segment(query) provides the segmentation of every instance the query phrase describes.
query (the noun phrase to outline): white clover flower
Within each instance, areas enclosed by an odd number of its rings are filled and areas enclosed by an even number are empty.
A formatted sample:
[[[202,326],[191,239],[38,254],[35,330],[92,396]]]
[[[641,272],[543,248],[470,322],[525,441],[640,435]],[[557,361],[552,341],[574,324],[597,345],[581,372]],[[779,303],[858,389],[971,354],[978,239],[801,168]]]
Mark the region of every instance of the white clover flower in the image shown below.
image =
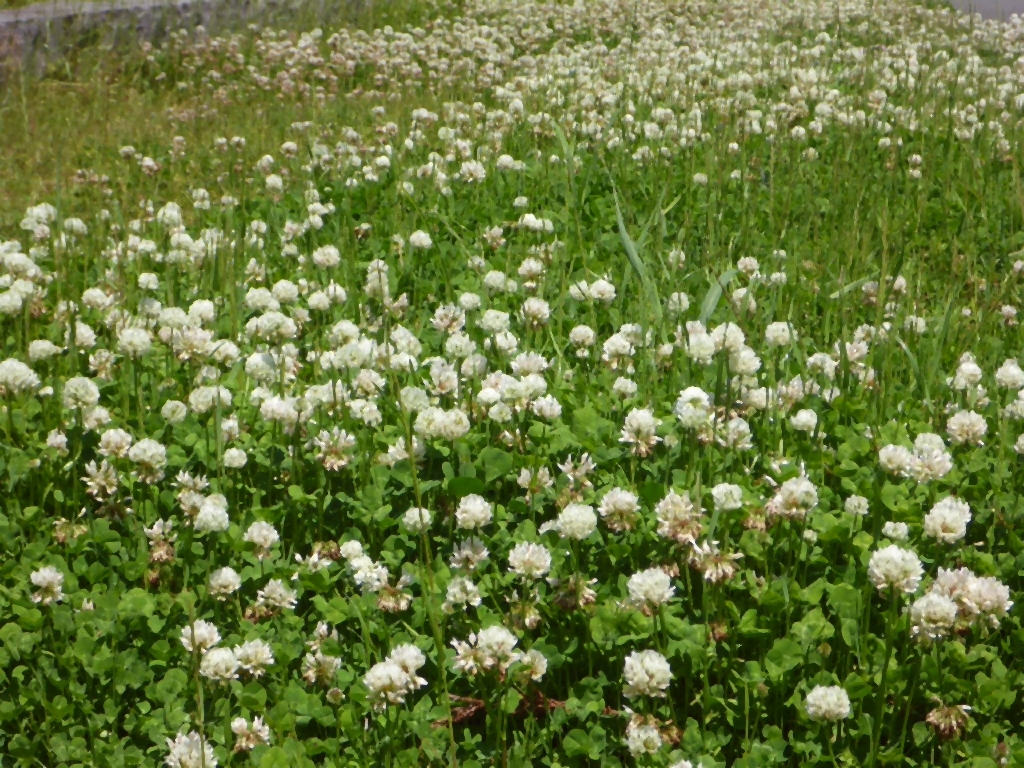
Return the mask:
[[[626,399],[635,395],[638,389],[637,384],[630,379],[624,377],[620,377],[613,383],[612,390],[618,397]]]
[[[631,719],[626,729],[625,743],[634,759],[646,754],[656,754],[663,745],[661,734],[657,727],[652,724]]]
[[[951,544],[965,537],[967,524],[972,518],[970,507],[967,503],[954,497],[946,497],[935,504],[925,516],[923,522],[923,531],[925,535],[934,538],[943,543]]]
[[[517,677],[521,679],[528,679],[538,683],[542,679],[548,668],[548,660],[541,652],[535,649],[531,649],[520,655],[515,672]]]
[[[220,641],[221,637],[215,625],[204,620],[196,620],[193,626],[186,626],[181,629],[180,641],[187,652],[192,653],[196,650],[203,653],[217,645]]]
[[[801,520],[805,518],[809,512],[817,506],[818,500],[817,488],[805,475],[784,481],[776,493],[765,506],[766,513],[771,517],[778,517]]]
[[[69,409],[86,409],[94,406],[98,403],[100,394],[98,388],[92,380],[84,377],[72,377],[65,382],[63,390],[63,405]]]
[[[456,521],[459,528],[466,529],[474,529],[481,528],[491,522],[493,515],[493,506],[482,497],[476,494],[469,494],[461,499],[456,510]]]
[[[957,618],[958,608],[957,603],[949,597],[938,592],[930,591],[910,605],[911,634],[923,642],[929,642],[940,639],[948,635],[953,628]]]
[[[433,242],[430,236],[427,232],[420,230],[415,230],[409,237],[409,244],[411,248],[425,250],[431,248],[433,244]]]
[[[35,340],[30,343],[28,351],[29,360],[34,363],[49,359],[61,353],[62,349],[48,340]],[[4,365],[0,362],[0,369]]]
[[[599,506],[598,510],[610,529],[617,532],[631,529],[635,523],[639,509],[638,498],[635,494],[620,488],[613,488],[606,493]]]
[[[888,521],[882,526],[882,535],[893,541],[899,542],[906,541],[909,537],[909,529],[907,523]]]
[[[457,569],[464,569],[468,571],[472,571],[489,557],[489,553],[481,540],[475,537],[470,537],[455,548],[450,561],[451,567]]]
[[[352,571],[354,581],[364,594],[377,593],[388,584],[389,572],[386,566],[374,561],[367,556],[363,555],[349,559],[349,566]]]
[[[282,304],[291,304],[297,301],[299,296],[299,287],[289,280],[282,279],[276,282],[271,289],[271,296]],[[193,313],[190,308],[190,315]]]
[[[849,717],[851,713],[851,703],[848,695],[842,687],[816,685],[808,694],[804,703],[808,717],[813,720],[835,722]]]
[[[730,354],[729,362],[730,370],[736,374],[742,376],[752,376],[761,368],[761,360],[751,348],[745,346],[740,349]]]
[[[712,488],[712,496],[714,503],[716,509],[727,511],[739,509],[743,507],[743,491],[741,487],[737,485],[725,483],[721,483]]]
[[[166,768],[217,768],[218,763],[211,743],[193,730],[187,734],[181,732],[173,739],[166,739],[167,746],[169,751],[165,761]]]
[[[316,249],[311,255],[311,259],[316,267],[322,269],[329,269],[337,266],[340,262],[340,252],[335,246],[327,245]]]
[[[248,752],[258,746],[270,744],[271,739],[271,731],[260,716],[254,718],[251,726],[245,718],[238,717],[231,721],[231,728],[236,737],[234,752]]]
[[[219,532],[227,530],[230,523],[227,511],[227,499],[221,494],[213,494],[202,502],[193,524],[196,533]]]
[[[592,300],[606,304],[611,304],[616,297],[616,289],[610,282],[604,279],[599,279],[590,284],[588,293]]]
[[[550,308],[547,301],[537,297],[530,297],[524,303],[522,309],[523,318],[527,321],[528,326],[536,329],[546,324],[550,316]]]
[[[542,525],[538,532],[542,534],[550,530],[554,530],[564,539],[582,540],[588,537],[597,529],[597,517],[592,506],[576,503],[566,505],[555,521],[550,521]]]
[[[521,654],[514,649],[519,639],[507,629],[499,625],[486,627],[478,633],[470,634],[467,641],[452,640],[452,645],[456,651],[454,667],[456,671],[472,676],[484,672],[496,669],[504,672],[512,664],[519,660]]]
[[[426,685],[427,681],[417,676],[416,672],[425,664],[426,660],[421,651],[413,645],[398,645],[384,661],[374,665],[363,678],[363,682],[369,691],[369,701],[376,711],[383,711],[388,704],[402,704],[410,693]]]
[[[954,444],[983,445],[982,440],[987,431],[987,424],[983,416],[973,411],[959,411],[947,420],[947,430],[951,440]]]
[[[844,505],[844,510],[849,514],[857,516],[866,516],[869,511],[869,502],[867,498],[857,495],[852,495],[845,500]]]
[[[780,347],[788,345],[796,340],[796,334],[789,323],[783,322],[773,322],[766,328],[766,341],[769,347]]]
[[[200,675],[215,682],[227,682],[238,677],[237,672],[239,665],[233,649],[215,647],[207,651],[203,656],[200,666]]]
[[[973,356],[969,353],[965,353],[960,359],[960,363],[954,376],[949,383],[952,388],[959,391],[963,391],[979,384],[983,375],[983,371],[977,364]]]
[[[119,429],[109,429],[102,434],[100,439],[99,450],[100,454],[107,457],[111,457],[124,458],[132,444],[133,440],[132,436],[123,430]]]
[[[899,477],[910,477],[914,467],[914,455],[909,449],[899,445],[885,445],[879,451],[879,464],[884,471]]]
[[[312,684],[329,685],[333,683],[342,664],[340,658],[326,654],[316,646],[314,653],[307,653],[303,660],[302,669],[303,679]]]
[[[810,409],[802,409],[790,418],[790,425],[794,430],[805,432],[809,434],[813,432],[817,426],[818,418],[816,412]]]
[[[918,588],[924,572],[919,557],[912,551],[903,549],[894,544],[874,552],[869,560],[868,571],[868,578],[879,591],[884,591],[890,588],[908,594],[913,594]]]
[[[700,517],[687,493],[680,495],[673,490],[668,493],[655,507],[658,523],[657,531],[659,535],[673,540],[685,546],[693,545],[701,532]]]
[[[640,696],[664,697],[667,689],[673,677],[669,663],[659,652],[651,650],[646,650],[641,652],[632,652],[625,660],[623,676],[626,682],[622,693],[628,698],[634,698]]]
[[[460,294],[459,301],[459,307],[467,312],[478,310],[482,304],[482,299],[478,294],[467,292]]]
[[[642,608],[657,607],[669,601],[675,593],[675,589],[668,574],[660,568],[651,568],[632,575],[628,581],[627,586],[630,602],[634,605]]]
[[[480,317],[477,324],[481,329],[490,334],[496,334],[508,330],[509,326],[509,317],[508,313],[493,309],[487,309]]]
[[[929,590],[948,597],[956,602],[958,609],[958,619],[968,624],[982,619],[994,628],[999,626],[1001,619],[1006,616],[1013,605],[1008,587],[993,577],[979,577],[967,568],[948,570],[940,567],[936,578]]]
[[[180,424],[187,416],[188,412],[188,408],[185,403],[175,400],[170,400],[165,403],[161,409],[161,416],[169,423],[173,425]]]
[[[634,454],[643,457],[647,456],[656,444],[663,440],[655,434],[657,427],[662,423],[660,419],[655,418],[652,412],[647,409],[633,408],[626,418],[621,433],[620,442],[630,445]]]
[[[223,463],[226,468],[236,469],[244,467],[247,462],[247,455],[244,450],[236,448],[229,448],[224,451],[223,458]]]
[[[932,433],[921,433],[915,440],[914,454],[909,473],[920,483],[940,479],[949,473],[953,467],[953,458],[946,450],[945,444],[940,435]]]
[[[96,406],[86,410],[83,415],[82,423],[86,431],[91,431],[96,430],[110,422],[111,417],[106,408],[100,406]],[[157,473],[151,475],[143,468],[139,475],[140,479],[144,482],[155,482],[161,478],[163,474]]]
[[[345,560],[350,562],[360,557],[364,557],[364,550],[362,544],[356,540],[350,540],[341,544],[338,551]]]
[[[425,532],[429,529],[432,522],[432,516],[429,510],[423,508],[411,507],[406,512],[403,518],[403,523],[408,530],[413,533],[421,533]]]
[[[448,584],[446,592],[446,598],[441,608],[447,613],[452,613],[458,606],[479,606],[483,600],[478,588],[470,579],[464,576],[455,576]]]
[[[674,413],[682,426],[687,429],[696,429],[709,423],[711,415],[711,398],[706,392],[698,387],[690,387],[681,391],[674,405]]]
[[[543,577],[551,570],[551,555],[547,548],[539,544],[528,542],[522,542],[513,547],[509,554],[509,570],[520,576],[535,579]]]
[[[225,566],[212,572],[209,578],[209,594],[220,600],[224,600],[241,588],[241,580],[237,572],[230,567]]]
[[[1006,389],[1015,390],[1021,390],[1024,386],[1024,373],[1016,359],[1007,359],[995,373],[995,379],[998,385]]]
[[[550,421],[560,418],[562,413],[562,407],[558,400],[552,395],[546,395],[534,401],[532,408],[533,412],[540,418]]]
[[[254,521],[248,528],[243,536],[243,541],[253,544],[256,548],[256,554],[259,559],[263,559],[268,556],[271,548],[280,540],[280,536],[274,526],[264,521]]]
[[[156,482],[163,478],[163,470],[167,463],[167,456],[166,449],[161,443],[149,438],[145,438],[134,444],[128,451],[127,457],[136,464],[136,471],[140,479],[144,482],[151,483]]]
[[[588,326],[584,325],[580,325],[573,328],[569,334],[569,339],[571,343],[581,350],[593,346],[596,342],[597,337],[595,332]]]
[[[295,591],[287,588],[280,579],[270,579],[264,588],[257,592],[257,605],[269,607],[275,609],[294,609],[297,603],[297,595]]]
[[[52,566],[45,566],[31,573],[30,581],[38,590],[31,595],[32,602],[46,606],[54,602],[62,602],[64,597],[62,589],[65,575]]]
[[[27,365],[15,359],[6,359],[0,363],[0,390],[13,395],[17,395],[38,389],[41,383],[39,376]]]

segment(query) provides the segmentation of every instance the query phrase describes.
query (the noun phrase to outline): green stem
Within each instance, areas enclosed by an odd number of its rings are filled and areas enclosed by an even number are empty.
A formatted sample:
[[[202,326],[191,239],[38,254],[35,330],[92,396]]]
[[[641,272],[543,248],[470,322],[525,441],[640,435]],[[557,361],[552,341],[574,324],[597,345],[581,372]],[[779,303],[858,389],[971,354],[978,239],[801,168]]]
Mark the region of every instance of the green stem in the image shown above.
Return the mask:
[[[879,750],[880,742],[882,717],[884,713],[886,699],[888,670],[893,648],[893,626],[895,622],[898,599],[898,591],[892,587],[892,596],[890,606],[885,618],[885,648],[875,720],[872,727],[871,751],[867,763],[868,768],[874,765]]]
[[[454,729],[447,676],[445,645],[435,603],[436,587],[432,553],[428,532],[424,531],[421,535],[425,575],[427,580],[427,593],[424,599],[435,646],[436,660],[440,679],[450,745],[450,763],[453,768],[457,768],[457,745],[454,734]],[[423,509],[422,496],[419,482],[413,430],[410,415],[403,411],[403,417],[406,435],[406,449],[412,477],[415,500],[418,508]]]
[[[834,768],[839,768],[839,765],[835,755],[833,744],[833,735],[838,726],[833,725],[832,728],[833,733],[826,733],[826,739],[825,737],[829,755],[833,764]]]

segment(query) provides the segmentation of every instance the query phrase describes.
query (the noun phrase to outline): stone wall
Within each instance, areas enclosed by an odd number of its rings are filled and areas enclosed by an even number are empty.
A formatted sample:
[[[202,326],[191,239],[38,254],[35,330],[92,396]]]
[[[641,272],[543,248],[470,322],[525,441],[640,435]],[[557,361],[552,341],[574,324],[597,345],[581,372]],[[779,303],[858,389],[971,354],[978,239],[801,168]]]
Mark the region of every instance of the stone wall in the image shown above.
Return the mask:
[[[213,33],[240,29],[250,23],[293,28],[297,19],[308,20],[311,25],[351,21],[374,0],[103,0],[92,2],[69,0],[51,0],[18,9],[0,11],[0,66],[0,70],[41,73],[46,66],[74,49],[92,45],[123,49],[144,40],[159,44],[172,30],[202,27]]]

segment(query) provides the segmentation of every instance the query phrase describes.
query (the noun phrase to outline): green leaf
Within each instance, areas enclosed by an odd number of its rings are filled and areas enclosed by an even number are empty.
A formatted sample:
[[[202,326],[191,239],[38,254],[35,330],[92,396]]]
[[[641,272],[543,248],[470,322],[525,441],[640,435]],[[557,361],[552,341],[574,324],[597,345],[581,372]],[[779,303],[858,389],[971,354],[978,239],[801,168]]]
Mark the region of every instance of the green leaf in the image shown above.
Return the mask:
[[[140,616],[149,618],[155,612],[155,603],[153,596],[140,588],[133,588],[124,594],[121,599],[118,606],[118,612],[121,616],[129,619]]]
[[[238,695],[238,703],[242,706],[254,711],[262,711],[265,706],[267,698],[266,690],[257,682],[253,681],[245,685]]]
[[[841,635],[845,643],[852,649],[857,649],[859,645],[860,633],[860,623],[856,619],[846,618],[841,618]]]
[[[489,484],[493,483],[497,478],[506,476],[514,467],[514,460],[511,454],[501,449],[491,446],[481,450],[480,459],[484,469],[485,482]]]
[[[783,638],[775,641],[771,649],[765,657],[765,668],[772,680],[777,681],[781,679],[785,673],[796,668],[803,663],[804,652],[802,647],[794,640],[787,638]]]
[[[927,743],[932,738],[932,733],[928,725],[924,722],[918,722],[913,726],[912,733],[915,745],[919,747]]]
[[[653,508],[665,495],[665,487],[660,483],[652,481],[648,481],[641,484],[638,489],[638,494],[641,500],[649,506]]]
[[[470,494],[482,494],[486,489],[485,483],[478,478],[474,477],[455,477],[448,481],[447,489],[450,494],[458,498],[461,498]]]
[[[29,457],[21,451],[14,450],[8,460],[7,465],[7,470],[10,477],[10,487],[12,488],[24,477],[29,473],[30,469]]]
[[[154,690],[155,698],[166,705],[178,698],[179,694],[183,692],[188,682],[188,677],[185,671],[175,668],[167,671],[162,680],[156,684]]]
[[[859,617],[861,609],[861,593],[850,584],[842,583],[837,585],[830,590],[827,602],[842,619],[855,619]]]
[[[577,728],[571,730],[564,738],[562,744],[567,756],[571,757],[580,756],[588,756],[594,747],[594,745],[588,734],[582,730]]]
[[[581,729],[572,729],[563,739],[563,747],[568,757],[584,756],[592,760],[599,760],[606,747],[607,737],[606,731],[599,726],[595,726],[589,734]]]
[[[508,690],[505,695],[502,701],[502,707],[504,712],[508,714],[513,714],[517,709],[523,697],[516,690]]]
[[[833,626],[825,617],[820,608],[815,608],[806,614],[803,619],[793,624],[790,631],[792,635],[801,645],[805,652],[812,646],[833,636],[835,631]]]
[[[757,627],[758,612],[753,609],[749,609],[743,615],[737,627],[737,632],[742,636],[762,636],[770,634],[770,630]]]

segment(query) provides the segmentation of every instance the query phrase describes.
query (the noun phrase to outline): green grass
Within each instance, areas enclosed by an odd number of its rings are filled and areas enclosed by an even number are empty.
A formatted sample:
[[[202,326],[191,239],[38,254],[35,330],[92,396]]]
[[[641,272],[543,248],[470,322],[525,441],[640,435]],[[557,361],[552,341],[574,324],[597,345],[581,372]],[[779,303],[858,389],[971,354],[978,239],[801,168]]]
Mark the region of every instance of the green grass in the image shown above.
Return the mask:
[[[252,32],[115,53],[85,47],[38,79],[14,75],[0,95],[0,240],[3,252],[0,481],[7,492],[0,513],[0,751],[22,765],[423,766],[994,766],[1024,761],[1018,713],[1024,639],[1020,619],[1024,373],[1020,372],[1024,217],[1017,43],[1006,28],[908,4],[650,2],[376,6],[338,33]],[[185,647],[202,621],[217,628],[216,650]],[[273,661],[248,663],[253,641],[268,643]]]

